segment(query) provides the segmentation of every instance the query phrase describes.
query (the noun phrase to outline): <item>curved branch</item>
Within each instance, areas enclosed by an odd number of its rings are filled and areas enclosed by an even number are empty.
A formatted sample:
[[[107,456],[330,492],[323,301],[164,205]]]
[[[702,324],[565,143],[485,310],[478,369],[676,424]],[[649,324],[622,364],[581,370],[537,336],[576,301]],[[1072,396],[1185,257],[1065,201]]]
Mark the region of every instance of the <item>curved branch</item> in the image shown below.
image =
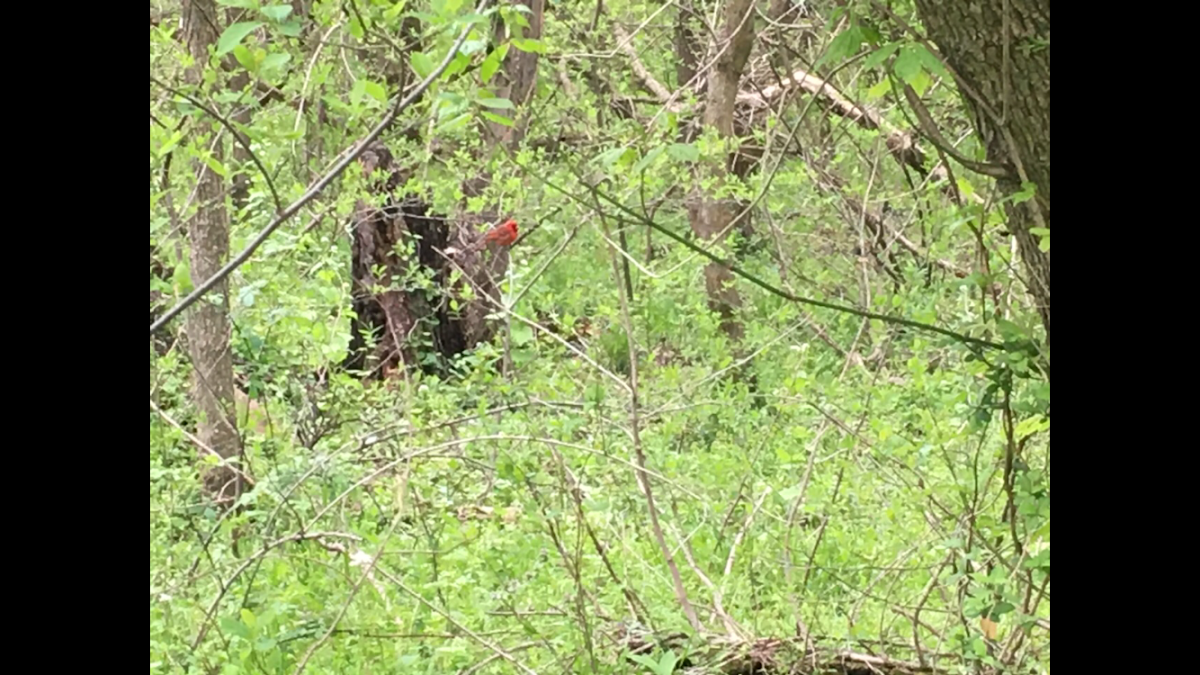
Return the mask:
[[[367,149],[368,145],[379,137],[401,113],[419,98],[425,91],[449,66],[474,26],[469,24],[462,32],[438,67],[407,96],[400,100],[360,142],[299,198],[276,216],[269,225],[264,228],[244,250],[211,277],[200,284],[186,297],[151,325],[150,330],[151,336],[214,288],[220,281],[245,262],[273,232],[319,194]],[[482,0],[475,10],[481,12],[490,0]]]
[[[910,85],[904,83],[903,90],[904,96],[916,115],[921,132],[940,150],[971,170],[984,175],[999,179],[1013,178],[1015,174],[1012,168],[1003,165],[978,162],[965,157],[960,153],[943,137],[931,115]]]
[[[712,262],[725,266],[732,272],[768,292],[796,303],[814,306],[938,334],[951,338],[979,354],[978,348],[1005,349],[1004,345],[996,342],[963,334],[935,325],[895,316],[877,313],[796,295],[779,288],[743,269],[731,261],[725,259],[690,241],[682,235],[627,207],[611,195],[605,193],[580,178],[581,182],[598,198],[607,202],[629,217],[615,217],[621,222],[645,225],[665,235]],[[562,187],[519,161],[510,153],[510,157],[518,169],[568,198],[592,210],[597,209],[585,199]]]
[[[160,81],[151,74],[150,81],[171,94],[185,98],[193,105],[215,119],[227,129],[238,143],[247,153],[262,174],[274,201],[277,212],[283,211],[283,206],[270,174],[251,148],[249,141],[226,118],[207,106],[199,100],[191,95],[176,89]]]
[[[635,75],[659,100],[670,112],[679,112],[683,109],[679,104],[671,103],[672,96],[670,91],[650,73],[640,58],[639,54],[632,44],[631,39],[627,32],[622,29],[620,25],[614,23],[612,27],[613,32],[619,41],[618,48],[629,58],[631,67]]]

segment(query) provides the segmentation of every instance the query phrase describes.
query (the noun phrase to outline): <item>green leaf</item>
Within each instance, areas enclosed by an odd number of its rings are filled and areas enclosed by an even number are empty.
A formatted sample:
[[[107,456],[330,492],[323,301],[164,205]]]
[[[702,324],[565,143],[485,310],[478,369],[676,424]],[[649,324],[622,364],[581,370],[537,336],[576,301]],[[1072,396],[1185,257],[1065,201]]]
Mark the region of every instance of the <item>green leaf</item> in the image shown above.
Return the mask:
[[[672,650],[667,650],[662,656],[659,661],[658,668],[658,672],[664,675],[669,675],[674,672],[676,663],[678,662],[678,655]]]
[[[279,25],[278,29],[281,34],[288,37],[299,37],[303,32],[303,25],[301,21],[293,19]]]
[[[1026,437],[1047,429],[1050,427],[1050,421],[1040,414],[1035,414],[1027,418],[1023,419],[1014,426],[1014,434],[1018,439],[1022,439]]]
[[[868,25],[862,25],[860,28],[861,34],[865,42],[872,46],[878,45],[882,38],[882,36],[878,30],[874,26]]]
[[[498,70],[506,57],[509,47],[507,43],[502,45],[486,57],[480,68],[481,80],[486,85]]]
[[[228,170],[222,163],[210,155],[204,158],[206,165],[216,173],[224,178],[228,178]]]
[[[524,38],[511,38],[511,44],[522,51],[531,53],[546,54],[546,46],[542,41],[534,39]]]
[[[860,28],[855,23],[834,37],[826,51],[818,60],[817,65],[829,62],[839,62],[848,58],[854,54],[863,42],[863,36]]]
[[[410,58],[410,62],[415,72],[422,78],[428,77],[435,69],[435,65],[432,59],[426,54],[422,52],[414,52]]]
[[[523,28],[530,28],[529,21],[519,13],[511,10],[518,9],[523,9],[527,10],[530,9],[519,4],[514,4],[502,8],[502,14],[503,20],[510,30],[515,26]]]
[[[263,25],[263,22],[254,21],[256,22],[239,22],[230,26],[223,32],[218,41],[216,51],[216,56],[221,56],[231,51],[234,47],[238,46],[245,37],[258,28]]]
[[[921,61],[919,53],[914,49],[914,45],[910,44],[904,46],[900,51],[893,65],[893,69],[897,77],[911,85],[913,80],[921,70]]]
[[[238,44],[234,47],[232,51],[239,64],[248,71],[255,72],[258,68],[258,64],[252,52],[246,46]]]
[[[1038,237],[1039,239],[1039,249],[1047,253],[1050,249],[1050,232],[1049,228],[1035,227],[1030,229],[1030,233]]]
[[[254,286],[244,286],[238,292],[238,298],[241,305],[245,307],[253,307],[259,289]]]
[[[785,503],[789,503],[799,496],[801,488],[799,484],[780,490],[777,494]]]
[[[460,115],[449,120],[438,126],[434,131],[438,133],[453,131],[463,127],[470,121],[472,115],[468,112]]]
[[[1013,604],[1006,602],[1000,602],[991,608],[989,619],[996,621],[1008,613],[1012,612],[1015,608]]]
[[[1032,199],[1036,192],[1036,185],[1031,182],[1023,182],[1021,190],[1013,195],[1012,198],[1013,202],[1019,204]]]
[[[1003,339],[1008,341],[1015,340],[1028,339],[1028,335],[1024,328],[1013,322],[1002,318],[997,320],[997,328]]]
[[[459,53],[468,56],[486,49],[488,44],[488,40],[466,40],[460,48]]]
[[[486,85],[498,70],[500,66],[500,60],[494,56],[498,53],[494,50],[491,55],[485,59],[481,66],[480,71],[481,82]]]
[[[445,71],[443,77],[449,77],[465,71],[470,64],[471,58],[460,52],[458,55],[457,53]]]
[[[177,289],[177,292],[181,294],[188,294],[194,289],[190,273],[190,262],[186,258],[178,262],[173,271],[172,280]]]
[[[384,17],[389,20],[393,20],[400,16],[400,15],[405,9],[407,5],[407,0],[398,0],[390,7],[384,11]]]
[[[916,75],[908,82],[918,96],[923,96],[933,82],[932,77],[923,69],[918,71]]]
[[[378,83],[364,80],[360,80],[360,82],[364,82],[364,90],[366,94],[383,103],[387,103],[387,93],[384,86]]]
[[[293,10],[292,6],[288,5],[272,5],[260,8],[261,13],[268,18],[276,22],[282,22],[290,15]]]
[[[261,70],[273,71],[282,68],[290,61],[291,55],[286,52],[275,52],[266,56],[260,66]]]
[[[174,132],[163,144],[158,150],[157,154],[160,158],[171,152],[177,145],[184,135],[184,131],[180,129]]]
[[[668,148],[668,152],[670,156],[677,160],[691,162],[698,161],[700,157],[700,150],[693,144],[672,143]]]
[[[648,656],[640,654],[629,654],[627,658],[644,666],[653,672],[657,672],[658,662]]]
[[[621,158],[628,148],[622,147],[612,149],[608,150],[596,156],[595,161],[605,169],[611,169],[616,162]]]
[[[534,338],[533,329],[525,324],[514,323],[511,330],[511,339],[514,346],[519,347],[529,343]]]
[[[482,116],[491,121],[502,125],[510,127],[514,126],[514,121],[510,118],[485,111],[482,111]]]
[[[350,99],[353,104],[358,105],[365,105],[366,107],[375,109],[386,106],[387,101],[385,88],[381,85],[364,79],[359,79],[355,84],[350,93]]]
[[[480,105],[491,108],[502,109],[514,109],[515,107],[511,101],[505,98],[482,98],[477,101]]]
[[[891,91],[891,80],[884,78],[867,90],[867,97],[870,99],[878,99],[884,96]]]
[[[639,173],[649,166],[660,156],[665,152],[667,146],[660,146],[653,149],[634,165],[633,169],[633,173]]]
[[[448,95],[444,97],[440,96],[438,97],[444,101],[438,108],[438,113],[437,122],[440,124],[449,118],[464,114],[468,109],[469,105],[465,98],[455,95]]]
[[[246,639],[250,639],[251,635],[250,631],[247,626],[241,622],[227,617],[221,617],[219,623],[223,631]]]
[[[940,59],[921,44],[912,45],[919,56],[920,63],[931,73],[947,81],[953,81],[953,77],[947,69],[945,65]]]
[[[268,652],[274,649],[277,641],[271,638],[263,637],[255,641],[254,646],[255,651],[260,652]]]
[[[872,52],[864,61],[864,68],[873,68],[878,66],[884,62],[894,53],[899,49],[900,42],[890,42]]]

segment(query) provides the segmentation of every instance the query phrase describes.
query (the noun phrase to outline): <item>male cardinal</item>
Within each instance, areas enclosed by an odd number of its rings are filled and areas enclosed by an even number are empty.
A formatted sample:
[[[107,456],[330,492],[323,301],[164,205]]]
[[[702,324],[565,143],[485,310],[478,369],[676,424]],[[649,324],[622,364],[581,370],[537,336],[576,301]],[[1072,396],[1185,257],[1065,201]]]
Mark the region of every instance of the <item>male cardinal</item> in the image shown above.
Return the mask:
[[[490,230],[478,241],[471,246],[471,250],[477,250],[490,243],[494,243],[502,247],[508,247],[512,245],[518,237],[518,225],[515,219],[510,218],[501,224],[494,227]]]

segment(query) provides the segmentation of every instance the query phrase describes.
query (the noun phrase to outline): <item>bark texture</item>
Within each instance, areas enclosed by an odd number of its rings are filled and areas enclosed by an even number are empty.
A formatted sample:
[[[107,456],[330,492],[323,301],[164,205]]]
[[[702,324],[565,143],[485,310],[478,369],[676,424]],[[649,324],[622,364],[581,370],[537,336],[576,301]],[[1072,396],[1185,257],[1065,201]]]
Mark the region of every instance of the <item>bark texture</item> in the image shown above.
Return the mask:
[[[719,30],[710,47],[710,53],[717,57],[708,75],[703,120],[705,126],[714,129],[722,139],[734,136],[734,115],[740,80],[753,44],[755,15],[753,0],[728,0],[725,5]],[[689,222],[695,234],[702,239],[713,240],[726,237],[740,209],[737,200],[694,192],[688,201]],[[735,314],[741,305],[740,295],[733,285],[734,275],[725,265],[710,262],[705,268],[705,278],[710,307],[721,316],[722,328],[731,339],[739,342],[745,331]],[[705,167],[708,179],[715,178],[714,185],[718,188],[729,174],[726,162]]]
[[[676,87],[686,87],[696,75],[698,64],[695,52],[696,40],[696,34],[691,25],[695,11],[691,0],[679,2],[675,26],[674,40],[673,45],[676,58]]]
[[[364,372],[367,378],[387,377],[417,366],[427,371],[445,370],[446,360],[492,338],[494,327],[487,317],[496,310],[499,297],[498,282],[509,266],[509,250],[490,245],[479,251],[467,250],[480,234],[479,225],[499,220],[496,206],[468,214],[467,199],[485,194],[492,177],[483,171],[462,181],[463,200],[459,214],[428,214],[428,206],[419,195],[396,195],[397,188],[406,183],[414,168],[393,156],[383,142],[377,142],[358,159],[368,176],[377,169],[383,172],[371,187],[372,203],[359,202],[355,209],[352,245],[353,307],[355,314],[350,352],[343,366]],[[529,118],[521,113],[538,83],[538,55],[512,47],[491,86],[494,96],[507,98],[518,108],[514,127],[487,122],[481,164],[501,143],[515,149],[526,133]],[[522,30],[523,38],[540,38],[545,7],[545,0],[519,0],[533,12],[524,14],[530,25]],[[504,24],[498,20],[493,34],[497,44],[505,40]],[[410,45],[416,43],[416,23],[405,23]],[[442,254],[451,247],[458,250],[452,262]],[[407,282],[424,277],[429,283]]]
[[[495,214],[464,214],[454,219],[429,213],[429,206],[415,194],[397,198],[394,191],[407,180],[409,170],[397,164],[383,143],[376,143],[359,158],[366,173],[382,170],[381,178],[370,189],[374,199],[357,201],[351,243],[352,306],[355,316],[349,354],[343,366],[364,373],[366,379],[380,379],[418,367],[428,372],[445,371],[449,359],[494,336],[494,327],[487,318],[494,310],[499,298],[498,280],[502,279],[509,263],[508,249],[492,245],[477,251],[468,250],[480,235],[478,225],[495,220]],[[459,250],[452,262],[442,253],[451,248]]]
[[[511,46],[506,56],[502,69],[496,75],[491,87],[496,97],[509,99],[518,109],[516,122],[512,127],[492,122],[488,123],[491,138],[497,143],[518,144],[524,138],[528,125],[528,115],[521,111],[536,91],[539,57],[538,53],[526,52]],[[521,0],[517,3],[530,8],[531,12],[525,15],[530,27],[521,29],[511,26],[516,30],[521,30],[525,39],[542,39],[545,0]],[[504,40],[504,23],[497,18],[495,29],[495,40],[497,44]]]
[[[464,199],[457,214],[432,214],[419,194],[395,194],[411,175],[414,167],[393,156],[383,142],[377,142],[359,158],[366,174],[383,171],[371,186],[372,202],[359,201],[355,210],[352,243],[353,310],[352,341],[344,367],[363,372],[369,380],[401,373],[414,366],[433,372],[445,370],[449,359],[494,336],[494,327],[487,317],[495,311],[499,296],[498,280],[503,278],[509,263],[508,249],[490,245],[479,251],[467,250],[481,234],[479,225],[495,223],[502,216],[494,205],[476,213],[466,211],[467,200],[484,194],[492,179],[485,170],[462,181]],[[487,121],[481,163],[502,143],[514,149],[523,140],[529,117],[520,113],[536,91],[539,55],[511,47],[491,86],[494,96],[511,100],[518,110],[513,127]],[[519,0],[532,11],[524,15],[531,25],[521,30],[525,39],[541,39],[545,0]],[[409,44],[417,44],[417,23],[405,23]],[[502,21],[495,24],[495,43],[505,40]],[[452,262],[442,253],[449,248],[459,249]],[[436,154],[453,152],[435,140]],[[415,279],[427,279],[428,283],[410,283]]]
[[[196,304],[187,317],[185,327],[188,349],[194,370],[192,397],[199,416],[197,438],[223,458],[237,458],[241,452],[241,441],[235,425],[234,388],[232,361],[229,347],[228,284],[223,279],[204,300]],[[224,202],[225,192],[221,178],[203,163],[197,162],[195,168],[197,179],[195,199],[199,209],[187,224],[192,281],[198,285],[217,272],[228,256],[229,246],[228,216]],[[204,67],[209,61],[209,48],[219,37],[218,15],[214,0],[186,0],[183,5],[183,38],[196,64],[187,74],[191,83],[200,84]],[[227,502],[236,498],[242,488],[240,476],[230,467],[218,467],[204,472],[204,485],[218,501]],[[212,148],[215,157],[222,158],[222,145],[219,141]]]
[[[1050,331],[1050,254],[1039,249],[1038,238],[1029,228],[1050,225],[1050,0],[916,0],[917,9],[930,37],[961,80],[960,89],[990,162],[1012,167],[1014,177],[999,180],[998,186],[1006,196],[1020,191],[1022,179],[1037,185],[1037,199],[1007,206],[1010,230],[1017,239],[1030,289],[1046,331],[1048,344]]]

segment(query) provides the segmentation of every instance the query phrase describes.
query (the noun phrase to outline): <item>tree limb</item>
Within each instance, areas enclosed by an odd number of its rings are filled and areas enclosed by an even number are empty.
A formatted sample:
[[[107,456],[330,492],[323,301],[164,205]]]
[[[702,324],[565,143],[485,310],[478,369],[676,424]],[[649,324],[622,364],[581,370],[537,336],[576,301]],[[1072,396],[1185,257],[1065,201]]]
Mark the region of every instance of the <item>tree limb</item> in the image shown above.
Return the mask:
[[[398,115],[415,102],[436,79],[448,68],[473,28],[470,24],[462,32],[440,65],[407,96],[400,100],[361,141],[299,198],[276,216],[254,239],[243,251],[151,325],[150,331],[152,335],[209,292],[236,268],[245,263],[263,242],[280,226],[296,214],[305,205],[318,195],[367,149],[368,145],[375,140],[394,122]],[[475,11],[480,13],[490,0],[482,0]]]

